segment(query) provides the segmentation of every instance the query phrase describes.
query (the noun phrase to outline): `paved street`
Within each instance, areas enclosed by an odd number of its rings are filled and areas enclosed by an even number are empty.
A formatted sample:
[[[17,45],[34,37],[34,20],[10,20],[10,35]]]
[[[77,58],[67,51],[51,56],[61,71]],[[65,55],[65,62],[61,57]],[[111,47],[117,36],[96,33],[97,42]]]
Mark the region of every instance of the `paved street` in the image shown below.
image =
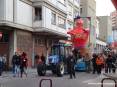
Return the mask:
[[[53,83],[53,87],[100,87],[100,83],[101,79],[105,76],[100,75],[102,76],[100,76],[92,74],[84,73],[86,72],[81,72],[77,73],[77,78],[75,79],[69,79],[69,77],[70,76],[66,75],[63,77],[57,77],[50,74],[52,73],[47,72],[49,73],[45,76],[47,77],[38,77],[36,73],[36,70],[29,70],[27,79],[25,76],[23,78],[19,78],[17,77],[13,78],[11,73],[4,73],[2,77],[0,77],[0,81],[1,85],[0,87],[39,87],[39,83],[42,78],[45,78],[52,79]],[[43,82],[43,87],[49,87],[49,85],[48,80],[47,82]],[[113,86],[107,86],[110,87],[115,87]]]

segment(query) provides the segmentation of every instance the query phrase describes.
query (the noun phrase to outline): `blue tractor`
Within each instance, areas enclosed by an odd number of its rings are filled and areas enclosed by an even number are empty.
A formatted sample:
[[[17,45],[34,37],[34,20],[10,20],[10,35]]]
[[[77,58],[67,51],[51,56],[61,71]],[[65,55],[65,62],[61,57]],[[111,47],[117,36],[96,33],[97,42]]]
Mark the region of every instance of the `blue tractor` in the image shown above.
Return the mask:
[[[38,64],[37,71],[39,76],[44,76],[46,74],[46,70],[51,70],[53,74],[57,75],[58,76],[63,76],[65,72],[65,54],[64,56],[65,52],[65,48],[64,44],[55,44],[57,45],[53,45],[52,48],[51,55],[48,55],[50,56],[46,59],[46,63],[44,64]]]

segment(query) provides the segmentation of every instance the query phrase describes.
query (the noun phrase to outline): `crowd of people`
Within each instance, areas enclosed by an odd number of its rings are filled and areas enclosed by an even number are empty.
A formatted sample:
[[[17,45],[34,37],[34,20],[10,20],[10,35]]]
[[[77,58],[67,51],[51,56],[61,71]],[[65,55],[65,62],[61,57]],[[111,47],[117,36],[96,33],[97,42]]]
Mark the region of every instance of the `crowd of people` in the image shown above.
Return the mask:
[[[93,63],[93,73],[94,75],[97,71],[97,74],[101,74],[101,72],[103,69],[105,73],[115,73],[116,71],[117,55],[113,52],[112,53],[108,53],[108,55],[105,55],[101,53],[102,54],[93,54],[92,65]]]
[[[101,74],[102,72],[102,71],[106,73],[116,73],[117,61],[117,54],[113,53],[115,52],[111,52],[106,55],[104,53],[96,54],[94,53],[92,56],[92,58],[89,58],[89,56],[87,53],[84,57],[83,55],[82,57],[84,60],[86,67],[86,72],[90,73],[91,71],[93,74],[98,73],[96,74]],[[67,59],[67,65],[69,74],[71,79],[74,77],[75,78],[76,78],[75,73],[75,67],[74,69],[77,60],[76,59],[73,54],[69,54],[68,58]]]
[[[86,65],[86,71],[89,72],[90,72],[90,71],[94,74],[97,73],[97,74],[101,74],[102,70],[106,73],[116,73],[117,61],[117,54],[113,53],[115,52],[111,52],[106,55],[102,54],[104,53],[97,54],[93,54],[92,57],[93,58],[87,58],[89,57],[88,54],[84,56],[83,57],[84,60]],[[24,73],[25,74],[27,78],[27,69],[28,63],[27,54],[24,52],[23,51],[21,55],[21,52],[20,54],[17,52],[16,51],[12,58],[12,66],[13,76],[16,77],[16,76],[21,77],[22,77]],[[77,61],[72,52],[71,53],[70,55],[69,53],[67,60],[66,59],[68,72],[70,76],[70,78],[74,78],[72,77],[76,78],[75,72],[75,68],[74,68]],[[4,56],[0,56],[0,75],[1,77],[6,61],[6,57]],[[36,55],[35,54],[35,59],[37,63],[37,64],[44,63],[46,62],[45,58],[46,59],[44,55],[42,53],[42,56]],[[91,67],[92,67],[92,71],[91,71]]]

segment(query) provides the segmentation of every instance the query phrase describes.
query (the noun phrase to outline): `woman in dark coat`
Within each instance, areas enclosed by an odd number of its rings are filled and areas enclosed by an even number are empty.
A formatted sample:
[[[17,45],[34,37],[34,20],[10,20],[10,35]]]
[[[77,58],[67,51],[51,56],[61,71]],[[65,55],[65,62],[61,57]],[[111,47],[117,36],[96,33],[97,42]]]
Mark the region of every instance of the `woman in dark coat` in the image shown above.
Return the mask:
[[[28,59],[27,60],[27,55],[24,51],[21,56],[21,63],[20,68],[21,72],[21,76],[22,78],[23,72],[26,76],[27,78],[27,71],[26,73]]]

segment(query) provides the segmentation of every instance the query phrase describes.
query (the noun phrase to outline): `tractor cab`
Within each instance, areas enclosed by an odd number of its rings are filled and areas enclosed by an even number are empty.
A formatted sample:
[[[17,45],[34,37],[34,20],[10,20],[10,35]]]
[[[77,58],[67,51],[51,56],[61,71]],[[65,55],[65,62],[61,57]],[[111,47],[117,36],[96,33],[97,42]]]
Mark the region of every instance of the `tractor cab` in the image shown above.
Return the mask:
[[[51,54],[48,58],[50,64],[51,63],[56,64],[63,61],[65,57],[65,53],[64,55],[65,51],[64,53],[65,49],[63,44],[56,44],[54,45],[53,45],[51,50]]]

